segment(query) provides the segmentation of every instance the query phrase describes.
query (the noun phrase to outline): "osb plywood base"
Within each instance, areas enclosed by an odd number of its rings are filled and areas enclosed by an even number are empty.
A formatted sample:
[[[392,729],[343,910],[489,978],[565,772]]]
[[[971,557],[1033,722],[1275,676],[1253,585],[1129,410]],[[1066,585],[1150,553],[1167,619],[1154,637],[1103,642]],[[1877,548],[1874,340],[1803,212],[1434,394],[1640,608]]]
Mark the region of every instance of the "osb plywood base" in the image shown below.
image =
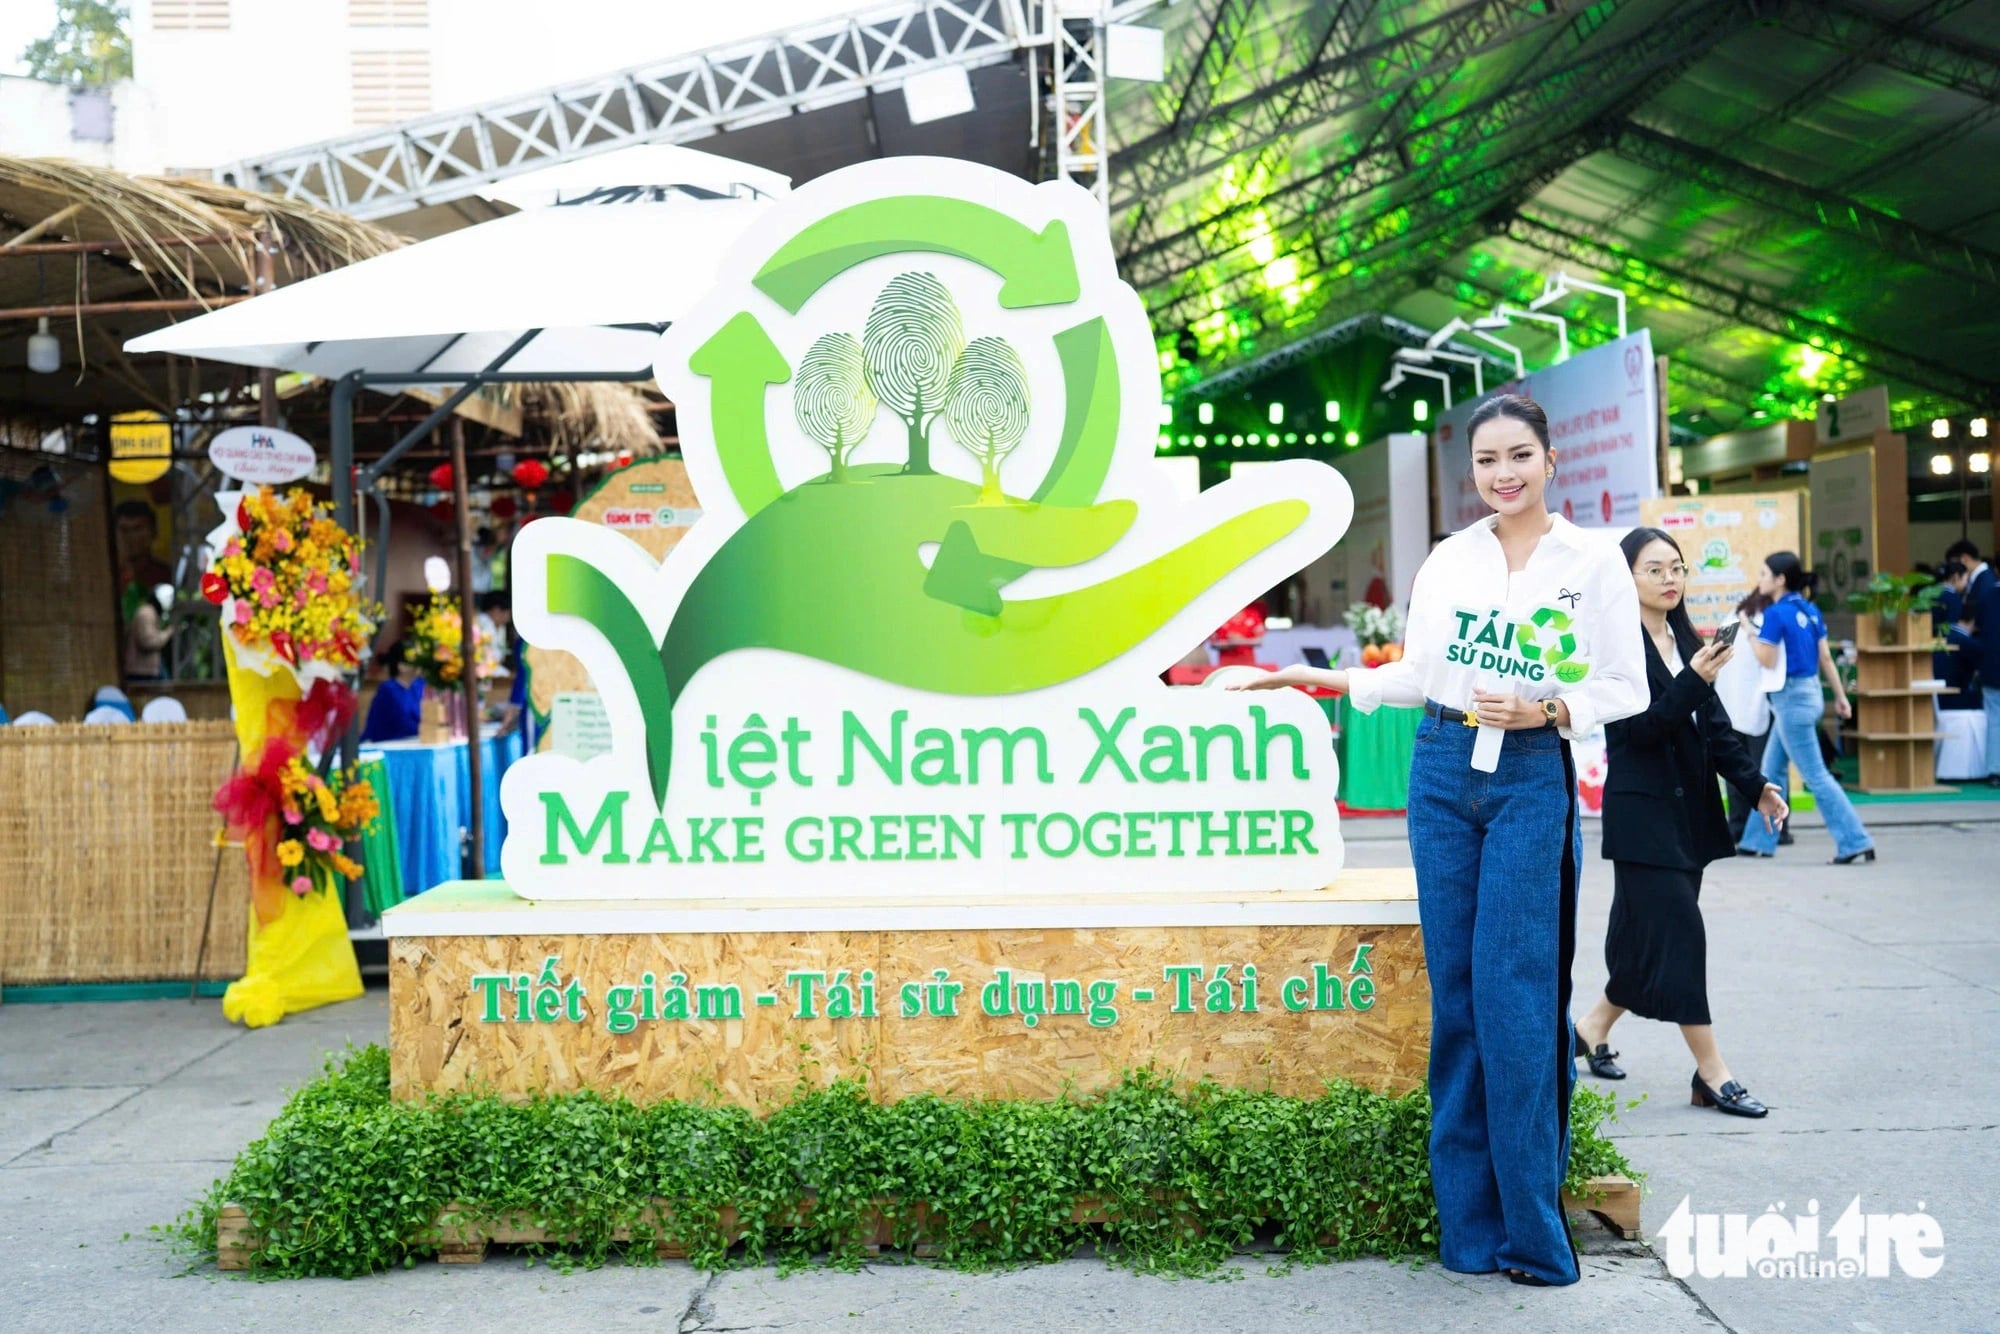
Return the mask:
[[[756,932],[398,937],[390,941],[392,1090],[397,1097],[486,1088],[508,1096],[593,1089],[642,1101],[676,1098],[768,1108],[805,1082],[863,1076],[876,1096],[892,1100],[921,1092],[1003,1098],[1045,1098],[1109,1086],[1124,1069],[1147,1064],[1236,1086],[1310,1096],[1332,1075],[1392,1093],[1420,1085],[1428,1057],[1429,995],[1416,925],[1354,925]],[[636,1018],[630,1032],[609,1032],[611,988],[638,986],[649,973],[660,987],[680,973],[690,988],[739,986],[743,1018]],[[874,1006],[857,1003],[855,1017],[830,1018],[823,986],[809,1018],[801,1017],[801,975],[838,972],[857,985],[865,970],[874,974]],[[1079,982],[1086,1014],[1054,1013],[1053,985],[1032,1025],[1024,1018],[1021,987],[1060,980]],[[504,991],[476,976],[541,979],[552,956],[556,988],[576,983],[574,1002],[535,987]],[[1005,969],[1012,1013],[994,1014],[984,1002]],[[1090,1023],[1091,983],[1116,983],[1104,1003]],[[1254,1011],[1248,1010],[1245,965],[1255,965]],[[1166,971],[1192,965],[1204,969],[1199,979]]]

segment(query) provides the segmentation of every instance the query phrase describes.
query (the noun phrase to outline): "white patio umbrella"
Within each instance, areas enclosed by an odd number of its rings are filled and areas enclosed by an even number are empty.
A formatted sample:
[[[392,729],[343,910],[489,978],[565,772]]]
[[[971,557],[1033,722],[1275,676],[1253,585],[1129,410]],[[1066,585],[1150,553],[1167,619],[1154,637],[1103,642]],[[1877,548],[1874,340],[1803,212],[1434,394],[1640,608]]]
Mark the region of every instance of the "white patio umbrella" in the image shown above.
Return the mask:
[[[522,212],[413,244],[150,333],[125,344],[128,353],[167,353],[332,379],[330,444],[334,498],[339,521],[352,526],[355,491],[366,493],[396,458],[425,437],[483,383],[541,380],[649,380],[658,334],[704,295],[725,252],[789,183],[781,176],[693,150],[660,145],[564,165],[511,184],[503,199],[528,205]],[[354,481],[352,415],[355,395],[363,387],[456,386],[437,409]],[[463,620],[471,652],[470,538],[462,450],[454,433]],[[480,746],[469,746],[474,875],[482,874]],[[376,539],[378,589],[387,558],[386,521]]]

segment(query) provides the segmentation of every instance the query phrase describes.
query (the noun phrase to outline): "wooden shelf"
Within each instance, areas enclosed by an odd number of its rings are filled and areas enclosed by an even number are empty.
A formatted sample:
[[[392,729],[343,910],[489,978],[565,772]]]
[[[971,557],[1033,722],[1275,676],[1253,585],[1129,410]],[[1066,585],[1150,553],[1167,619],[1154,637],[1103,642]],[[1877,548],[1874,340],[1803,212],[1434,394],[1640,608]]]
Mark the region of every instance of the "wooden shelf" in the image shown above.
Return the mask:
[[[1907,788],[1901,787],[1878,788],[1858,786],[1852,789],[1855,792],[1868,795],[1909,795],[1913,794],[1960,795],[1960,788],[1952,786],[1932,784],[1925,786]]]
[[[1856,644],[1856,651],[1861,654],[1899,654],[1920,653],[1927,654],[1937,651],[1936,646],[1931,644],[1915,645],[1874,645]]]
[[[1869,689],[1852,691],[1852,695],[1864,698],[1889,697],[1925,697],[1939,695],[1949,692],[1949,687],[1941,682],[1934,686],[1926,687],[1913,686],[1906,689]]]
[[[1934,732],[1885,733],[1863,733],[1843,729],[1840,735],[1844,738],[1851,738],[1862,742],[1877,741],[1935,741],[1942,738],[1942,734]]]

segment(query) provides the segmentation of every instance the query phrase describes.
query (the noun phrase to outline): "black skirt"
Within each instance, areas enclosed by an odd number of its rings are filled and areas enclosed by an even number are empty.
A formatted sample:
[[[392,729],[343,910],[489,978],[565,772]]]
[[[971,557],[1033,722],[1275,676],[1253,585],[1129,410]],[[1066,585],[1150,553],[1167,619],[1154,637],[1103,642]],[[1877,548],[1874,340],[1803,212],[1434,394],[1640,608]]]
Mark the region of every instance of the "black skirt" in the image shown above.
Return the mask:
[[[1610,1003],[1642,1017],[1679,1024],[1706,1025],[1711,1022],[1706,993],[1706,935],[1698,904],[1702,873],[1617,860],[1613,864],[1615,888],[1604,951],[1609,975],[1604,994]]]

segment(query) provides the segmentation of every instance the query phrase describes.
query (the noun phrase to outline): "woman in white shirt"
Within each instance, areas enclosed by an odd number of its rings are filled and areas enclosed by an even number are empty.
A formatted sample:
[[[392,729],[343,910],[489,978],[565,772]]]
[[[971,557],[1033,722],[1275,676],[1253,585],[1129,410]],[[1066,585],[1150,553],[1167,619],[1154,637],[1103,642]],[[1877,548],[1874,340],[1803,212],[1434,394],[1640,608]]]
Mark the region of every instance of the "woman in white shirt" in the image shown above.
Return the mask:
[[[1648,699],[1636,590],[1615,543],[1585,534],[1545,507],[1556,462],[1543,410],[1530,400],[1504,394],[1483,403],[1467,423],[1475,484],[1494,514],[1441,542],[1417,573],[1401,662],[1350,671],[1289,667],[1235,688],[1253,689],[1310,684],[1348,692],[1361,712],[1389,705],[1424,706],[1410,773],[1408,822],[1432,1000],[1430,1153],[1445,1268],[1468,1273],[1504,1271],[1515,1283],[1562,1286],[1580,1277],[1559,1197],[1567,1166],[1573,1035],[1568,1014],[1581,843],[1569,740],[1645,708]]]

